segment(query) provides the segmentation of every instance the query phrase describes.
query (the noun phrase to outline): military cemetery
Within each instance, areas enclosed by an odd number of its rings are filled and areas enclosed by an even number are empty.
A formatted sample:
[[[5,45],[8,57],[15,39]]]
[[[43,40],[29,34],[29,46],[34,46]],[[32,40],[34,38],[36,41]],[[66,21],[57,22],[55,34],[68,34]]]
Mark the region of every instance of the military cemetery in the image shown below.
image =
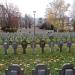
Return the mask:
[[[75,1],[73,0],[34,0],[0,0],[0,75],[75,75]]]

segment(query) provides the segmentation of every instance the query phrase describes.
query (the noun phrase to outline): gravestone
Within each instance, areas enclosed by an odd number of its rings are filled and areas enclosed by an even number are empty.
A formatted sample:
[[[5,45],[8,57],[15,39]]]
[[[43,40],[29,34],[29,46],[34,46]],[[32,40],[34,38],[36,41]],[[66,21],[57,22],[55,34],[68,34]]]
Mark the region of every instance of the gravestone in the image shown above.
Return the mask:
[[[5,55],[7,55],[7,51],[9,47],[9,44],[6,40],[3,44],[4,52]]]
[[[32,53],[34,54],[35,52],[36,44],[35,40],[32,40],[30,44],[32,49]]]
[[[54,49],[54,45],[56,44],[52,41],[48,41],[50,42],[48,43],[51,51],[55,50]]]
[[[32,49],[34,45],[34,48],[36,48],[36,42],[35,41],[31,41],[31,47]],[[35,44],[33,44],[33,43],[34,43]]]
[[[5,75],[24,75],[24,70],[20,68],[21,67],[17,64],[14,64],[10,65],[8,69],[5,70]]]
[[[42,38],[40,41],[40,46],[42,50],[42,53],[44,53],[45,44],[46,44],[44,40]]]
[[[42,64],[38,64],[35,69],[32,70],[32,75],[50,75],[50,70],[49,67],[48,69],[46,65]]]
[[[70,41],[67,42],[67,46],[69,49],[69,53],[71,50],[72,42]]]
[[[75,75],[75,70],[73,64],[65,64],[61,70],[59,70],[59,75]]]
[[[2,38],[3,42],[6,42],[4,41],[8,39],[8,33],[2,33]]]
[[[9,43],[11,46],[13,38],[12,36],[10,37],[9,37],[8,41],[9,39]]]
[[[54,36],[52,35],[50,35],[49,38],[52,42],[54,38]]]
[[[62,42],[64,41],[59,41],[58,44],[58,46],[60,50],[60,52],[62,52],[62,48],[64,43]]]
[[[14,55],[15,54],[17,53],[17,49],[18,45],[16,41],[13,41],[12,43],[12,47],[14,51]]]
[[[21,45],[23,49],[23,54],[26,54],[26,49],[28,44],[26,40],[23,40],[21,43]]]

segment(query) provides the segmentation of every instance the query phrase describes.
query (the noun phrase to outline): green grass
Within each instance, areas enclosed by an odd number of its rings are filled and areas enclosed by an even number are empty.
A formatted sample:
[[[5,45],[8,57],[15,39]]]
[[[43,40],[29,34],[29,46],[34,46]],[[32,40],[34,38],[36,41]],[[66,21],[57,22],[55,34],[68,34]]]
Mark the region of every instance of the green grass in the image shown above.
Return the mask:
[[[61,66],[66,63],[71,63],[75,65],[75,47],[73,44],[71,51],[71,53],[68,52],[68,49],[65,45],[63,48],[63,52],[60,53],[60,52],[57,46],[54,48],[53,52],[50,52],[50,48],[49,47],[45,47],[45,53],[43,54],[41,54],[41,50],[40,47],[37,47],[35,50],[35,54],[32,54],[32,49],[31,48],[27,48],[27,54],[22,54],[22,49],[20,48],[17,49],[17,55],[14,55],[13,53],[13,49],[12,48],[8,49],[8,55],[4,55],[2,46],[0,49],[0,75],[4,75],[4,72],[7,67],[8,69],[8,67],[11,63],[16,64],[22,64],[21,67],[24,68],[24,71],[26,75],[32,75],[32,69],[36,67],[35,66],[39,63],[46,64],[51,70],[52,75],[58,75],[58,71],[55,69],[59,69],[63,67]]]

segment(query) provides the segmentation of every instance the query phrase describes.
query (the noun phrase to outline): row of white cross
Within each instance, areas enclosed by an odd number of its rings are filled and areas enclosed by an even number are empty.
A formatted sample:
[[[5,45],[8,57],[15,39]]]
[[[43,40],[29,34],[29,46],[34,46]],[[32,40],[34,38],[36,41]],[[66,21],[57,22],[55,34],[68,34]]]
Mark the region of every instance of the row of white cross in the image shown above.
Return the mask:
[[[66,38],[64,37],[68,38],[73,37],[74,38],[75,37],[75,33],[73,32],[69,32],[59,33],[61,32],[57,33],[58,32],[54,33],[38,33],[34,36],[39,37],[40,37],[44,38],[54,36],[52,37],[62,38]],[[18,37],[21,38],[22,37],[26,37],[33,38],[34,33],[33,35],[33,33],[25,33],[23,32],[24,33],[20,32],[16,33],[18,32],[14,33],[9,33],[1,32],[0,35],[2,38],[14,37],[12,38],[16,37],[14,38]]]

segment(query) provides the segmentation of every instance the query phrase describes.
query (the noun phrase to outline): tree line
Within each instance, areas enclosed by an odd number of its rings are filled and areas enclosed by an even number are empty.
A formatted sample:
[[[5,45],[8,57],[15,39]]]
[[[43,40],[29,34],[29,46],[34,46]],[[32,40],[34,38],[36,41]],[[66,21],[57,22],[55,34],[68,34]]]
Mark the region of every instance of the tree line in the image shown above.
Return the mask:
[[[24,17],[22,17],[21,12],[20,12],[18,7],[12,4],[6,5],[0,4],[0,26],[2,31],[9,32],[16,32],[17,31],[19,27],[31,28],[32,22],[32,17],[26,14]]]

